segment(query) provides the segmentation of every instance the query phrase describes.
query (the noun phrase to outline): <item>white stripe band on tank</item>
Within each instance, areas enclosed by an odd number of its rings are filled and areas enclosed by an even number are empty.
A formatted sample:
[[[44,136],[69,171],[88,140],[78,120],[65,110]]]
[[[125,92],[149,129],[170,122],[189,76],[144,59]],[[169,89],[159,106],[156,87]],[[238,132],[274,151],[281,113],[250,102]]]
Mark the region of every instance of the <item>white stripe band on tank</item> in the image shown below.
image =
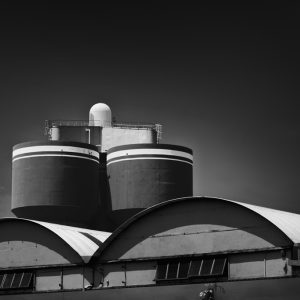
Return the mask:
[[[95,158],[83,157],[85,156],[71,155],[65,154],[61,153],[63,154],[45,154],[29,155],[13,158],[12,162],[13,161],[14,162],[18,160],[30,158],[35,157],[67,157],[76,158],[85,159],[93,161],[97,163],[99,163],[99,161]]]
[[[112,159],[121,157],[125,156],[138,155],[159,155],[176,156],[180,158],[186,158],[192,161],[193,161],[193,155],[189,153],[181,151],[176,150],[164,149],[145,148],[143,149],[135,149],[121,150],[107,154],[107,161],[111,160]]]
[[[61,152],[61,153],[65,152],[69,152],[93,156],[99,159],[99,154],[97,151],[85,148],[79,147],[70,146],[56,145],[45,145],[41,146],[31,146],[17,149],[13,151],[13,157],[20,155],[29,153],[44,152]]]
[[[122,161],[139,160],[167,160],[178,161],[183,162],[188,164],[193,165],[193,163],[185,160],[169,158],[159,157],[136,157],[134,158],[125,158],[117,159],[107,163],[107,166],[114,163]]]

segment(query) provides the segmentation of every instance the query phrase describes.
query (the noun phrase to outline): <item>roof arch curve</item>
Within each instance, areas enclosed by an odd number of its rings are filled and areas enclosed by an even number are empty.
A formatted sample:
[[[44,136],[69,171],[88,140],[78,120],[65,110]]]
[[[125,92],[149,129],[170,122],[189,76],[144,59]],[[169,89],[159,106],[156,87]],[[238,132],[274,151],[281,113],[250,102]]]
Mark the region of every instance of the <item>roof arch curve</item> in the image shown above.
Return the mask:
[[[0,220],[0,224],[14,222],[21,226],[27,223],[36,226],[53,234],[80,257],[83,263],[88,263],[93,255],[99,248],[108,237],[110,234],[109,232],[105,232],[63,225],[33,220],[20,218],[4,218]]]
[[[273,229],[275,231],[282,236],[284,236],[290,245],[295,244],[300,244],[300,215],[283,211],[273,209],[239,202],[215,197],[186,197],[174,199],[160,203],[146,209],[132,217],[121,225],[104,243],[95,254],[95,258],[101,256],[103,252],[105,252],[107,248],[130,227],[140,220],[148,216],[165,208],[171,207],[180,203],[185,203],[211,201],[217,201],[228,207],[236,207],[254,216],[256,219],[269,224]]]

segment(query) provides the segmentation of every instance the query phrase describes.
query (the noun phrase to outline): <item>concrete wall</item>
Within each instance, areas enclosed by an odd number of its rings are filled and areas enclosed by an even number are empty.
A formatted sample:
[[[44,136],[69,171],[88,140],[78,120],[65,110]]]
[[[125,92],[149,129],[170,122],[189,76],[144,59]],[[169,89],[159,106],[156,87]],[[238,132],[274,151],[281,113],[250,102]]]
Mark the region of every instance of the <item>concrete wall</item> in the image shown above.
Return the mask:
[[[155,130],[143,128],[137,129],[119,128],[115,127],[106,127],[102,129],[102,151],[106,151],[111,148],[117,146],[129,144],[146,143],[156,143],[156,134]]]
[[[125,285],[125,280],[126,276],[125,271],[125,265],[121,263],[122,264],[114,264],[106,265],[103,269],[104,280],[103,283],[103,287],[126,286]]]
[[[87,126],[58,126],[60,127],[55,127],[52,131],[50,128],[50,140],[69,141],[87,143],[94,145],[98,145],[101,144],[101,127]]]
[[[35,290],[38,291],[44,291],[65,290],[84,289],[85,287],[93,285],[93,270],[89,268],[79,267],[75,267],[73,268],[57,268],[45,269],[37,270],[35,274],[35,283],[36,281]]]
[[[101,151],[104,152],[113,147],[121,145],[141,143],[157,143],[157,134],[155,130],[148,128],[129,128],[107,127],[103,128],[99,126],[59,126],[52,129],[51,127],[49,138],[50,140],[69,141],[87,143],[99,146],[101,145]]]
[[[273,251],[244,253],[239,253],[228,255],[227,266],[226,271],[221,281],[233,280],[256,279],[290,276],[292,275],[292,271],[291,266],[288,265],[288,258],[290,258],[291,252],[282,250],[277,250]],[[100,267],[103,271],[103,285],[99,286],[104,288],[119,287],[132,286],[151,285],[156,284],[156,273],[157,261],[140,261],[136,262],[124,262],[104,264]],[[194,282],[201,280],[213,282],[219,279],[213,276],[209,279],[205,278],[198,278],[194,277],[186,278],[185,281]],[[181,280],[170,280],[173,284]],[[177,261],[181,260],[177,257]],[[164,284],[171,284],[168,282]]]
[[[145,262],[128,262],[107,264],[102,266],[101,267],[103,271],[103,283],[99,287],[107,288],[120,286],[123,287],[127,286],[146,285],[150,285],[155,284],[156,262],[151,261],[149,262],[143,261]]]
[[[151,261],[152,262],[143,262],[142,264],[138,262],[127,263],[126,266],[126,286],[143,285],[154,284],[155,282],[154,280],[156,272],[156,263]]]
[[[84,291],[83,290],[63,292],[60,291],[48,293],[11,294],[1,295],[1,299],[10,300],[99,300],[103,299],[108,300],[114,300],[118,299],[127,300],[152,300],[156,299],[171,300],[178,299],[197,300],[201,299],[199,296],[200,292],[209,289],[214,290],[214,298],[217,300],[281,300],[285,299],[292,300],[298,300],[300,292],[300,277],[293,278],[275,278],[267,280],[254,280],[232,281],[213,283],[201,282],[203,283],[188,284],[147,286],[126,288],[97,289]]]
[[[282,255],[284,251],[274,251],[270,252],[246,253],[241,254],[237,254],[230,256],[229,261],[229,279],[243,279],[258,278],[275,277],[288,276],[292,274],[291,266],[288,265],[288,258],[290,258],[290,251],[286,254]]]

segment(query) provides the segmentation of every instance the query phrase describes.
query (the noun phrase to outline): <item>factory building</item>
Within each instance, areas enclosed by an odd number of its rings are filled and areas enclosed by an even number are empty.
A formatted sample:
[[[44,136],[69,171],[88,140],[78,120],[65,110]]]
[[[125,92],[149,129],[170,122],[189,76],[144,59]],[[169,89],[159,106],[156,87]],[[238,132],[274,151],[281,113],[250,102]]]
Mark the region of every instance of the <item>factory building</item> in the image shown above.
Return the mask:
[[[193,151],[185,146],[161,144],[161,125],[142,124],[136,125],[112,122],[111,110],[107,105],[99,103],[91,108],[88,121],[48,121],[46,127],[47,141],[29,142],[14,145],[12,157],[12,211],[17,217],[0,219],[0,297],[7,299],[212,299],[218,300],[237,299],[298,299],[300,291],[300,215],[218,198],[193,196]]]

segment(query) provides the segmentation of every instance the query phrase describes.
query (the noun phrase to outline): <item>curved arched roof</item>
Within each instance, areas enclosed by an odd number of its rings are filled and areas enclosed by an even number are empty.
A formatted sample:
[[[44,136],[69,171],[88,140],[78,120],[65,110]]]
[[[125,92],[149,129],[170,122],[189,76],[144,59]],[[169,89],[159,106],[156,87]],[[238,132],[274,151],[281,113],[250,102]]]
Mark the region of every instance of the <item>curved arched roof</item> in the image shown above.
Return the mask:
[[[163,207],[169,206],[175,204],[179,202],[188,201],[207,200],[211,199],[221,201],[225,203],[237,205],[245,208],[260,216],[264,219],[272,224],[277,228],[295,244],[300,244],[300,215],[292,213],[259,206],[244,203],[220,198],[212,197],[184,197],[170,200],[157,204],[146,209],[135,215],[125,222],[115,231],[111,235],[105,242],[101,248],[96,252],[99,253],[103,250],[108,247],[110,243],[120,235],[125,229],[144,216],[150,214],[150,213]]]
[[[110,235],[111,233],[107,232],[92,230],[81,228],[50,223],[33,220],[18,218],[4,218],[0,220],[2,222],[12,221],[19,222],[28,222],[42,227],[54,233],[57,237],[61,239],[67,244],[82,258],[83,262],[87,263],[102,244]]]
[[[273,224],[278,228],[295,244],[300,244],[300,215],[298,214],[288,212],[259,206],[238,202],[227,200],[223,200],[238,204],[247,208],[260,215]]]

